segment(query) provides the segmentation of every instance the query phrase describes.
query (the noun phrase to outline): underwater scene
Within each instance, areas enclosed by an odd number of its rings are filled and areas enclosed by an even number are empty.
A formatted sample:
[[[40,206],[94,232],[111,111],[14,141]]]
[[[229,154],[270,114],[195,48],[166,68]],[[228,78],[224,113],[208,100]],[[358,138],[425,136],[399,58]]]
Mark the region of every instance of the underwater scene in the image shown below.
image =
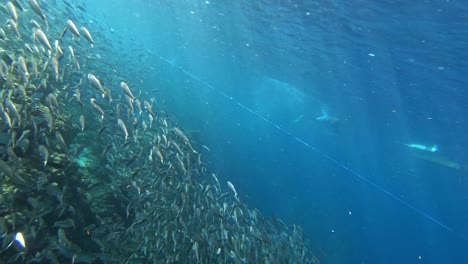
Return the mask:
[[[468,6],[460,1],[427,1],[237,0],[1,0],[0,5],[0,263],[311,263],[315,264],[468,263],[468,115],[467,73],[468,69]]]

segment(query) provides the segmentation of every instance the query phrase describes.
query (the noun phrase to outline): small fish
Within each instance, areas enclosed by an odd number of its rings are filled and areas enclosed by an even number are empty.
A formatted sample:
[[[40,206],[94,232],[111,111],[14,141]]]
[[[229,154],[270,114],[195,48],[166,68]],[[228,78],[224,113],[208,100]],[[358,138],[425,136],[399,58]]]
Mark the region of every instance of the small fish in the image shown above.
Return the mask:
[[[47,17],[46,17],[44,13],[43,13],[41,8],[36,0],[28,0],[29,3],[34,12],[46,23],[47,27],[48,27]]]
[[[83,104],[81,100],[81,93],[79,88],[77,87],[75,91],[75,96],[78,103],[82,108],[83,106]]]
[[[135,131],[139,123],[139,118],[138,117],[134,117],[133,124],[133,128]]]
[[[135,102],[137,106],[139,115],[141,115],[142,114],[141,101],[137,99],[135,99]]]
[[[25,59],[24,58],[23,56],[19,56],[17,61],[17,65],[21,71],[23,76],[25,76],[26,81],[27,81],[30,74],[29,74]]]
[[[70,28],[70,30],[75,36],[79,37],[81,36],[78,30],[78,29],[72,20],[68,19],[67,22],[67,26],[69,30]]]
[[[16,143],[19,144],[20,144],[21,141],[27,138],[27,137],[31,132],[31,130],[25,130],[23,131],[22,132],[22,133]]]
[[[206,145],[202,145],[202,148],[205,149],[205,150],[210,152],[211,151]]]
[[[101,154],[101,159],[105,158],[104,157],[110,149],[112,146],[111,144],[110,144],[106,146]]]
[[[72,155],[72,159],[74,159],[79,156],[84,149],[85,147],[84,145],[80,145],[76,150],[73,156]]]
[[[0,30],[0,39],[5,40],[7,39],[7,37],[5,32],[1,27]]]
[[[119,118],[118,120],[118,124],[120,128],[121,128],[124,133],[125,137],[125,141],[127,141],[128,136],[128,132],[126,127],[125,124],[122,119]]]
[[[155,115],[152,109],[152,108],[151,104],[147,101],[145,99],[144,103],[145,107],[148,111],[150,115],[154,118]]]
[[[57,56],[53,56],[50,61],[52,65],[55,75],[55,80],[58,81],[60,76],[59,71],[59,63],[58,58]]]
[[[47,149],[44,145],[39,145],[38,148],[39,153],[41,157],[43,160],[44,167],[47,166],[49,155],[49,153]]]
[[[106,95],[109,99],[109,103],[112,103],[113,99],[112,98],[112,94],[110,88],[107,86],[105,86],[103,87],[106,93]]]
[[[73,47],[69,45],[68,48],[70,52],[70,58],[73,58],[74,60],[75,56]]]
[[[103,133],[106,129],[108,127],[104,126],[98,131],[97,136],[98,136]]]
[[[33,25],[33,27],[41,29],[41,28],[40,24],[35,20],[33,19],[30,21]],[[36,50],[37,53],[40,53],[38,52],[40,51]]]
[[[46,96],[45,101],[53,113],[55,108],[58,109],[60,108],[56,95],[53,93],[51,93]]]
[[[161,163],[164,163],[164,159],[161,151],[160,150],[157,146],[154,146],[153,149],[153,154],[154,152],[159,159]]]
[[[11,1],[19,10],[24,11],[24,9],[19,3],[17,0],[11,0]]]
[[[90,73],[89,72],[88,77],[87,75],[88,79],[94,87],[100,91],[103,95],[105,95],[105,91],[102,86],[101,83],[97,77]]]
[[[90,102],[95,110],[99,113],[101,114],[101,119],[104,119],[104,116],[105,114],[101,107],[99,106],[96,99],[92,98],[91,97]]]
[[[187,137],[179,128],[175,127],[173,129],[177,136],[183,140],[185,144],[186,143],[190,141],[189,140]]]
[[[56,140],[61,149],[65,151],[68,156],[69,151],[68,150],[67,144],[66,144],[64,139],[62,135],[61,135],[59,131],[55,131],[55,134]]]
[[[55,40],[54,44],[55,52],[55,53],[59,55],[59,57],[63,56],[64,53],[60,45],[60,44],[59,40]]]
[[[227,181],[227,184],[229,188],[233,191],[235,197],[237,198],[237,192],[233,184],[229,181]]]
[[[132,144],[132,141],[128,141],[124,143],[120,148],[120,149],[124,148],[130,144],[131,142]]]
[[[63,228],[59,228],[58,233],[58,241],[59,243],[64,245],[67,246],[71,246],[72,244],[67,237],[64,229]]]
[[[124,93],[128,96],[133,99],[135,98],[132,93],[130,89],[126,83],[125,82],[121,82],[120,85]]]
[[[19,157],[15,154],[12,148],[11,147],[7,149],[7,152],[9,159],[10,160],[16,164],[18,165],[21,162]]]
[[[89,41],[91,44],[93,48],[94,46],[94,41],[92,37],[90,32],[89,31],[86,27],[83,26],[80,28],[82,33],[83,33],[85,39]]]
[[[39,28],[34,28],[33,31],[34,39],[38,39],[41,44],[46,47],[50,50],[52,50],[52,48],[48,39],[45,33]]]
[[[26,244],[23,234],[20,232],[18,232],[15,236],[15,241],[24,249],[26,248]]]
[[[85,127],[85,119],[84,115],[80,115],[79,119],[81,130],[82,131],[84,131]]]
[[[8,26],[13,29],[14,32],[18,39],[22,38],[21,37],[21,35],[18,28],[18,24],[13,20],[12,19],[8,19],[7,22],[7,26]]]
[[[75,223],[73,219],[69,218],[68,219],[60,221],[55,222],[53,226],[53,227],[64,228],[75,228]]]
[[[8,98],[6,100],[5,98],[5,103],[9,111],[17,121],[21,123],[21,116],[20,116],[14,103]]]
[[[10,13],[11,18],[15,20],[17,23],[18,19],[18,15],[15,7],[13,3],[9,1],[7,4],[7,8],[9,13]]]
[[[10,167],[2,160],[0,160],[0,172],[1,172],[6,175],[9,176],[11,176],[12,175],[12,171]]]

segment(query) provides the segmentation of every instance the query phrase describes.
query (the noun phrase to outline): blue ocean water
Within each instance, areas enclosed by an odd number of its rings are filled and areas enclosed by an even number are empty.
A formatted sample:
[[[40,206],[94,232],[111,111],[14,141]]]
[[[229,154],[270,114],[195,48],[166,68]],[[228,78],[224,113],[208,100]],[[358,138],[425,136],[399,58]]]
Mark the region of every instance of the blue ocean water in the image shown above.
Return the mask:
[[[214,1],[88,1],[87,19],[99,21],[100,27],[93,28],[109,36],[122,66],[149,91],[156,89],[159,107],[170,113],[200,141],[211,149],[208,159],[222,180],[234,182],[242,200],[266,214],[303,227],[312,249],[322,263],[468,263],[468,178],[466,148],[467,107],[466,78],[468,55],[465,49],[468,39],[467,5],[460,1]],[[437,146],[437,152],[418,150],[404,144]]]

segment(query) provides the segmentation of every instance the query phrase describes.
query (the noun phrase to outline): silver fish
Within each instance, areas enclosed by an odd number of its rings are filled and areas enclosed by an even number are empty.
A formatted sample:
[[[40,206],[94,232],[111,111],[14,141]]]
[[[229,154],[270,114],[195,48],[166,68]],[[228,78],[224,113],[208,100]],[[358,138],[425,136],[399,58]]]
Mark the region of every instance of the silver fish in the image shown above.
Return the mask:
[[[0,160],[0,172],[1,172],[6,175],[9,176],[13,175],[12,174],[12,171],[10,167],[2,160]]]
[[[79,37],[81,36],[78,30],[78,29],[72,20],[68,19],[67,22],[67,26],[69,30],[70,28],[70,30],[75,36]]]
[[[92,98],[91,97],[90,102],[95,110],[99,113],[101,114],[102,119],[104,119],[104,116],[105,114],[101,107],[99,106],[96,99]]]
[[[12,2],[9,1],[7,4],[7,8],[9,13],[10,13],[11,18],[15,20],[16,21],[18,21],[18,15],[15,7]]]
[[[11,147],[7,149],[7,153],[10,160],[14,162],[14,163],[18,165],[20,163],[20,159],[14,152]]]
[[[64,138],[63,137],[59,131],[55,131],[55,137],[57,142],[61,149],[65,151],[68,156],[69,151],[66,143],[65,142]]]
[[[44,168],[47,165],[49,156],[49,153],[47,149],[44,145],[39,145],[38,148],[39,153],[41,157],[43,160]]]
[[[9,111],[20,124],[21,122],[21,118],[14,103],[8,98],[6,99],[5,100],[5,104]]]
[[[71,58],[75,58],[74,50],[72,46],[69,45],[68,48],[70,52],[70,56]]]
[[[120,85],[124,93],[128,96],[133,99],[135,98],[132,93],[130,89],[126,83],[125,82],[121,82]]]
[[[21,37],[21,35],[18,28],[18,24],[13,20],[12,19],[8,19],[7,21],[7,25],[11,28],[12,28],[15,34],[18,38],[19,40]]]
[[[19,10],[24,11],[24,9],[19,3],[17,0],[11,0],[11,1]]]
[[[89,41],[91,44],[93,48],[94,46],[94,42],[92,37],[91,34],[86,27],[83,26],[80,28],[82,33],[83,33],[85,39]]]
[[[119,118],[118,120],[118,124],[120,128],[121,128],[124,133],[125,137],[125,141],[127,141],[128,136],[128,132],[126,127],[125,124],[122,119]]]
[[[33,31],[35,40],[36,39],[38,39],[41,44],[46,47],[50,50],[52,50],[52,48],[48,39],[45,33],[39,28],[34,28]]]
[[[102,86],[101,83],[97,77],[90,73],[89,72],[88,77],[87,75],[88,79],[94,87],[100,91],[103,95],[105,95],[105,91]]]
[[[50,61],[54,70],[55,76],[55,80],[58,81],[60,76],[59,71],[59,62],[57,56],[54,56]]]
[[[81,130],[84,131],[85,127],[85,119],[84,115],[80,115],[79,119]]]
[[[237,198],[237,192],[233,184],[229,181],[227,181],[227,184],[229,188],[233,191],[235,197]]]
[[[27,67],[26,62],[23,56],[19,56],[17,61],[17,65],[19,69],[21,72],[23,78],[25,82],[27,82],[29,78],[30,74]]]
[[[28,0],[29,3],[34,12],[43,19],[47,26],[48,28],[48,24],[47,19],[44,13],[43,13],[41,8],[36,0]]]
[[[83,106],[83,104],[81,100],[81,93],[79,88],[77,87],[75,91],[75,96],[77,101],[82,108]]]
[[[175,127],[173,129],[177,136],[179,136],[184,142],[188,142],[190,140],[187,137],[179,128]]]
[[[60,44],[59,40],[55,40],[54,44],[55,52],[55,53],[59,55],[59,57],[63,56],[64,53],[60,45]]]
[[[53,227],[64,228],[75,228],[75,223],[73,219],[69,218],[68,219],[60,221],[55,222],[53,226]]]

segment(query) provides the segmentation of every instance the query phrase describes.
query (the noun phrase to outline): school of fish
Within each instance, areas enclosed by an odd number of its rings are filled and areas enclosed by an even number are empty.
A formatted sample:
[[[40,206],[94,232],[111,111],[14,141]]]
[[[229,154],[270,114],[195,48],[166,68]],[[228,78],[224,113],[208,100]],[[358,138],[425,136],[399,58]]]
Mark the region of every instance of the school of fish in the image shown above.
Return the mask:
[[[86,21],[80,13],[86,12],[85,2],[76,1],[9,0],[0,3],[0,29],[0,263],[320,263],[319,259],[313,256],[299,226],[286,224],[277,218],[266,219],[257,209],[251,210],[241,200],[242,196],[235,187],[235,179],[220,181],[203,160],[210,148],[190,139],[190,135],[157,106],[155,94],[148,97],[140,83],[125,73],[125,66],[100,57],[97,53],[119,54],[110,45],[105,32],[94,30],[96,26]]]

